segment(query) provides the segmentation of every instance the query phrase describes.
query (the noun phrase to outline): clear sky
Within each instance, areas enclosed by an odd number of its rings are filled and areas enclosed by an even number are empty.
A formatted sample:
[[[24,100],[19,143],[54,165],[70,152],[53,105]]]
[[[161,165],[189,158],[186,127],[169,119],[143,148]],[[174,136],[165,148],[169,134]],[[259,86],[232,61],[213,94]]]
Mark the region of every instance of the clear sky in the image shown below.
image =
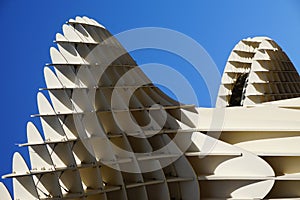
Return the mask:
[[[37,114],[36,95],[38,89],[45,86],[43,78],[43,65],[50,62],[49,49],[52,45],[56,32],[61,32],[61,26],[65,21],[78,15],[94,18],[105,26],[114,34],[130,29],[141,27],[162,27],[172,29],[187,35],[195,40],[204,47],[222,72],[230,52],[236,43],[243,38],[258,36],[268,36],[275,40],[285,51],[299,71],[300,63],[300,4],[298,0],[253,0],[249,1],[233,0],[210,0],[206,1],[200,0],[179,1],[173,0],[153,0],[149,1],[135,0],[112,0],[108,1],[90,0],[75,1],[59,0],[43,1],[39,0],[0,0],[0,14],[2,25],[0,35],[2,39],[0,51],[2,73],[1,78],[2,92],[0,100],[2,107],[1,119],[0,162],[0,175],[11,172],[11,161],[14,151],[21,151],[27,160],[27,148],[19,148],[14,144],[26,142],[26,124],[30,119],[37,123],[39,119],[31,119],[30,114]],[[153,62],[165,64],[178,69],[187,76],[191,76],[192,83],[199,96],[199,106],[210,106],[209,98],[206,87],[201,78],[193,77],[193,73],[187,70],[187,63],[175,56],[162,52],[150,51],[132,53],[139,64]],[[7,184],[11,191],[11,180],[3,180]]]

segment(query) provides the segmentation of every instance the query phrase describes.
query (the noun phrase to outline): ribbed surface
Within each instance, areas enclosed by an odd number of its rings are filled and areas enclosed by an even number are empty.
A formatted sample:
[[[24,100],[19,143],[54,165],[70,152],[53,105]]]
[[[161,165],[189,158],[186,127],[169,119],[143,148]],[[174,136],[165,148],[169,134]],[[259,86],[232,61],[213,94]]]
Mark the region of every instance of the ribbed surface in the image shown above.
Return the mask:
[[[242,40],[236,45],[230,55],[223,74],[222,81],[218,97],[218,106],[225,105],[230,106],[249,105],[272,101],[297,97],[300,97],[300,78],[295,68],[287,56],[277,44],[271,39],[264,37],[256,37]],[[246,79],[244,81],[240,81],[239,77],[243,76],[244,75]]]
[[[13,178],[14,200],[48,199],[99,200],[122,199],[235,199],[274,199],[283,198],[294,199],[299,198],[300,166],[299,99],[300,94],[299,83],[299,75],[285,54],[277,44],[269,38],[261,37],[243,40],[236,45],[229,58],[224,72],[220,89],[218,103],[238,107],[221,109],[207,108],[197,108],[193,105],[184,105],[170,98],[153,85],[118,41],[101,25],[95,21],[86,17],[76,17],[63,26],[63,34],[57,33],[56,38],[57,48],[51,47],[50,52],[52,62],[44,68],[46,86],[37,96],[39,113],[31,116],[40,118],[43,130],[42,135],[32,122],[27,123],[27,134],[28,142],[19,146],[28,147],[30,158],[30,168],[19,153],[15,153],[13,159],[13,172],[3,178]],[[4,185],[0,184],[0,199],[10,200],[10,195]],[[47,91],[51,101],[44,96]]]
[[[188,109],[195,113],[194,105],[182,105],[166,96],[150,82],[130,56],[105,28],[93,20],[85,17],[76,17],[63,26],[63,35],[58,33],[56,37],[57,49],[52,47],[50,51],[52,62],[45,67],[44,72],[47,87],[43,89],[50,94],[51,104],[42,93],[38,93],[38,103],[39,113],[31,117],[40,117],[45,138],[43,139],[33,124],[29,123],[27,129],[28,143],[20,145],[29,147],[31,166],[29,170],[19,153],[15,155],[13,173],[4,177],[14,177],[14,194],[16,199],[133,199],[194,199],[199,197],[197,178],[191,166],[177,145],[171,141],[169,135],[179,134],[183,127],[189,133],[189,126],[194,126],[190,122],[181,120],[181,109]],[[171,142],[168,148],[162,148]],[[168,160],[173,161],[166,166]],[[162,113],[165,112],[165,120]],[[20,168],[17,172],[16,167]]]

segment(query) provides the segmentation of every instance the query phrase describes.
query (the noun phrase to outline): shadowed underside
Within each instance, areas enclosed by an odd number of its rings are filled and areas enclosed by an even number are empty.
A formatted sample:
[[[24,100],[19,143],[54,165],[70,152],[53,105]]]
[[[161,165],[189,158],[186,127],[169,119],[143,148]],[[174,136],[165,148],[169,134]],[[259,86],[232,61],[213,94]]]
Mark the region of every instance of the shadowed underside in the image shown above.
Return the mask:
[[[243,40],[236,45],[229,58],[225,69],[220,88],[217,105],[218,109],[210,108],[197,108],[193,105],[182,104],[168,97],[149,80],[122,46],[104,27],[95,21],[86,17],[76,17],[63,26],[63,34],[56,34],[57,48],[52,47],[50,51],[52,62],[43,69],[47,87],[37,95],[39,114],[31,116],[40,118],[43,130],[42,136],[33,123],[29,122],[27,126],[28,143],[19,145],[28,147],[31,167],[28,167],[20,154],[16,152],[13,158],[13,172],[3,178],[13,178],[14,199],[26,200],[37,199],[85,199],[89,200],[112,199],[249,199],[295,198],[299,197],[300,173],[300,136],[299,113],[300,101],[298,97],[300,93],[299,76],[289,59],[275,42],[268,38],[259,37]],[[0,198],[9,200],[10,195],[1,183],[0,188]],[[214,126],[215,115],[222,113],[222,127]],[[43,93],[48,91],[50,98],[50,103]],[[221,107],[225,104],[230,107]]]

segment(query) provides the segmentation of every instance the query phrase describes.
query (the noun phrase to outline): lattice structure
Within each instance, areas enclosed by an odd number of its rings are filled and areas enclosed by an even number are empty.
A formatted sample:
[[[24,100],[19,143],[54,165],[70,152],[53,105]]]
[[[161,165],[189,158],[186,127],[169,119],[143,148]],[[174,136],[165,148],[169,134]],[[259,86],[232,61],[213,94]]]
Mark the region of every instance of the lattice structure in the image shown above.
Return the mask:
[[[28,143],[19,145],[28,147],[31,167],[28,167],[20,154],[15,152],[13,159],[13,172],[2,177],[13,178],[14,200],[53,199],[92,200],[129,199],[257,199],[300,198],[299,188],[300,180],[300,120],[299,116],[300,98],[296,98],[299,92],[299,76],[287,57],[275,42],[267,38],[256,38],[243,40],[237,44],[229,58],[223,77],[218,102],[224,101],[230,107],[212,108],[197,108],[193,105],[185,105],[171,99],[156,87],[144,74],[122,46],[104,27],[95,21],[86,17],[76,17],[63,26],[63,34],[56,34],[57,48],[50,48],[52,63],[43,68],[47,87],[37,95],[39,113],[31,116],[40,118],[43,130],[42,136],[33,123],[29,122],[27,126]],[[11,200],[10,195],[4,185],[0,183],[0,199]],[[43,92],[49,92],[50,103]]]
[[[282,50],[274,41],[269,38],[263,37],[256,37],[242,40],[236,45],[230,55],[227,63],[225,67],[224,73],[218,98],[218,103],[225,102],[229,106],[233,106],[248,105],[277,100],[292,98],[300,96],[300,79],[298,73],[286,54]]]
[[[182,131],[183,126],[187,132],[188,125],[194,126],[188,120],[186,125],[179,125],[184,123],[180,122],[181,109],[194,110],[194,105],[182,105],[169,98],[153,85],[140,70],[134,61],[114,38],[107,39],[112,36],[105,28],[93,20],[85,17],[78,17],[63,26],[63,35],[58,33],[56,37],[57,49],[52,47],[50,51],[52,62],[43,69],[47,88],[42,89],[48,91],[51,101],[51,105],[43,94],[39,92],[37,97],[39,113],[32,116],[41,118],[44,136],[44,140],[32,123],[28,123],[27,130],[28,143],[19,146],[28,146],[30,158],[31,167],[29,170],[20,154],[16,153],[13,159],[13,173],[4,177],[13,177],[15,199],[135,199],[159,199],[199,197],[197,179],[191,166],[175,143],[164,149],[159,149],[171,141],[169,135]],[[175,161],[163,169],[162,163],[167,159]],[[162,109],[166,116],[166,123],[160,124],[162,117]],[[141,129],[152,119],[146,130]],[[150,140],[145,136],[155,135]],[[146,170],[151,167],[156,170]],[[48,67],[53,65],[53,70]],[[151,119],[148,113],[152,115]]]

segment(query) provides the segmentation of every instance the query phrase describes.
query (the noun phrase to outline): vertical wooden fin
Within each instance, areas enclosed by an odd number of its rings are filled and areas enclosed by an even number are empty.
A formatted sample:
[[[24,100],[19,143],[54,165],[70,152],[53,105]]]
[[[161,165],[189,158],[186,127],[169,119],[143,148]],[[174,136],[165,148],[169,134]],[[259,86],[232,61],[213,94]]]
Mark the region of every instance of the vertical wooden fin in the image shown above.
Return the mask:
[[[32,176],[28,175],[29,176],[22,176],[13,178],[13,182],[14,198],[16,199],[29,200],[38,199],[38,196],[37,192]],[[23,174],[30,173],[26,163],[21,155],[17,152],[16,152],[13,157],[13,172],[17,174]]]
[[[12,200],[11,196],[5,185],[1,182],[0,183],[0,199],[3,200]]]

